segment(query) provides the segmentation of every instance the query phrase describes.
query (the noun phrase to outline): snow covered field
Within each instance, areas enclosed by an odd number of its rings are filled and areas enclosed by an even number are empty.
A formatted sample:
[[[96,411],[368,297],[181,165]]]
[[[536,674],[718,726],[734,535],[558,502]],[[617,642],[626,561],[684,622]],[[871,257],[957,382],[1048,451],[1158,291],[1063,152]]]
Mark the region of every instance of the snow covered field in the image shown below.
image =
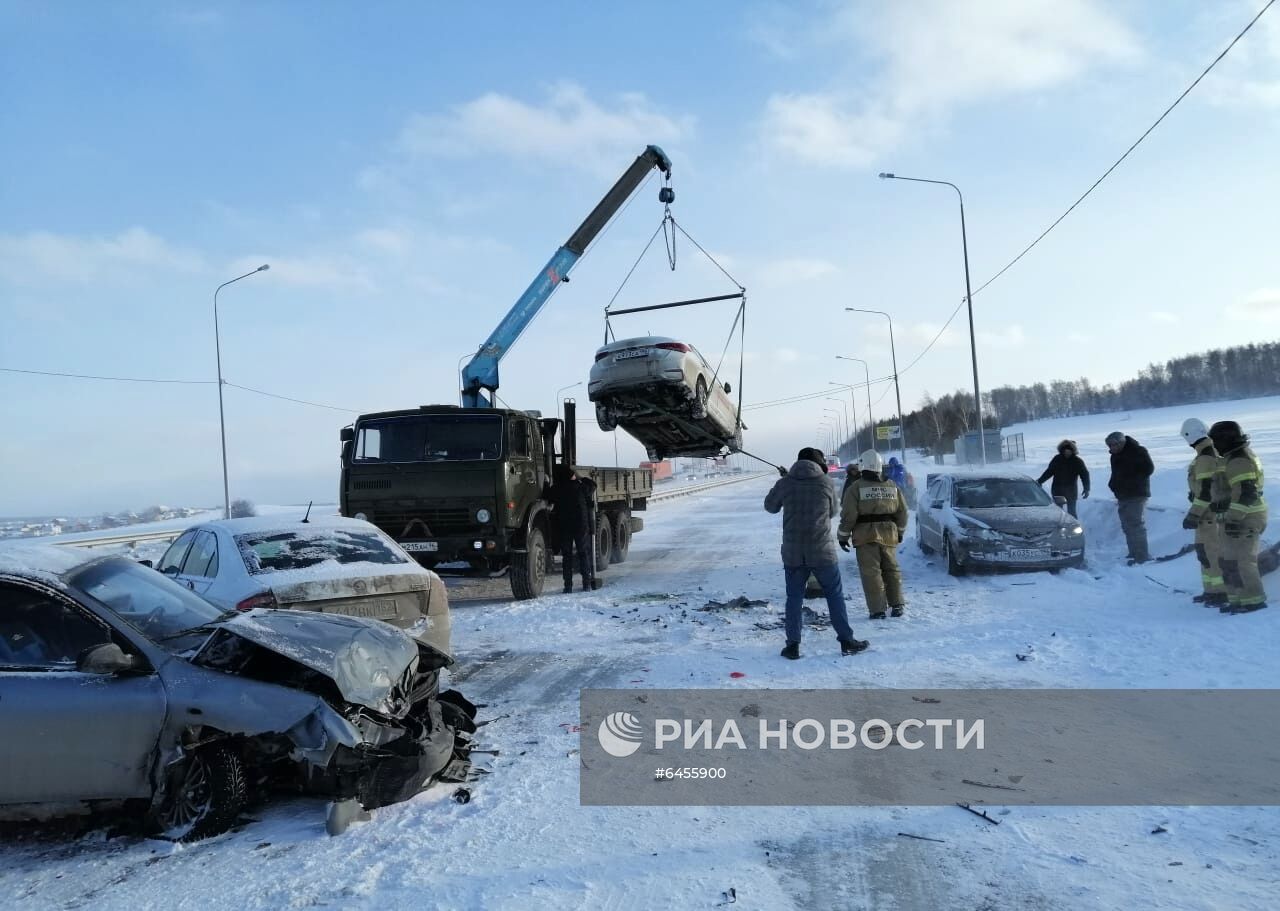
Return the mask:
[[[457,786],[439,786],[332,840],[324,835],[322,805],[310,799],[271,803],[240,831],[190,846],[91,834],[82,838],[0,834],[0,891],[13,907],[121,909],[430,908],[711,908],[726,902],[729,888],[742,908],[1162,908],[1273,908],[1280,883],[1280,808],[1001,808],[988,811],[1003,823],[994,827],[956,808],[585,808],[578,805],[578,693],[582,687],[1280,687],[1280,609],[1234,617],[1201,608],[1168,587],[1196,591],[1198,571],[1192,556],[1148,567],[1125,568],[1101,437],[1119,428],[1150,447],[1158,468],[1150,520],[1153,554],[1172,552],[1189,538],[1178,526],[1185,506],[1184,471],[1190,451],[1176,434],[1185,416],[1236,417],[1254,437],[1262,460],[1280,477],[1280,399],[1229,404],[1027,424],[1028,472],[1036,476],[1062,436],[1075,438],[1094,475],[1094,497],[1081,505],[1090,545],[1087,570],[953,579],[908,543],[901,549],[910,608],[906,618],[870,624],[850,557],[841,558],[855,631],[873,642],[868,652],[842,660],[830,630],[809,629],[800,662],[780,660],[781,626],[780,520],[760,509],[768,477],[654,505],[626,563],[608,570],[602,591],[511,602],[504,581],[454,586],[455,684],[483,707],[479,763],[486,768],[465,806],[450,799]],[[696,608],[741,595],[770,601],[767,609],[703,613]],[[1272,604],[1280,608],[1280,573],[1267,579]],[[900,832],[944,840],[944,844],[902,838]],[[1271,479],[1266,494],[1280,504],[1280,490]]]

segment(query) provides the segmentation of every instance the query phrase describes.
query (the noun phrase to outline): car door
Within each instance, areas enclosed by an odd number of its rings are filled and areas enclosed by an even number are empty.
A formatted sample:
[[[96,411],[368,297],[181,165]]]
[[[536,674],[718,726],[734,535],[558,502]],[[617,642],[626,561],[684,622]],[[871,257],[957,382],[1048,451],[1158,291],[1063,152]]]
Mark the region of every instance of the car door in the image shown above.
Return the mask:
[[[721,381],[713,378],[715,373],[706,360],[696,348],[692,348],[691,352],[695,357],[702,375],[706,377],[708,392],[707,410],[711,425],[705,428],[717,438],[722,437],[726,439],[732,435],[736,429],[736,408],[726,392]],[[693,388],[696,389],[696,374]]]
[[[175,579],[202,596],[207,593],[219,574],[219,550],[216,536],[211,530],[203,529],[196,531],[189,549]]]
[[[949,496],[950,480],[944,477],[936,479],[935,483],[928,492],[928,499],[921,513],[923,517],[922,526],[925,533],[925,540],[928,545],[938,550],[942,548],[942,542],[944,521],[944,506]]]
[[[189,529],[179,536],[167,549],[155,567],[158,571],[175,578],[180,572],[184,561],[197,532],[197,529]]]
[[[0,803],[33,803],[142,797],[151,795],[150,769],[167,706],[163,686],[154,672],[117,675],[90,674],[76,670],[76,659],[88,648],[114,641],[127,651],[128,642],[99,618],[63,594],[22,582],[0,581],[0,734]]]

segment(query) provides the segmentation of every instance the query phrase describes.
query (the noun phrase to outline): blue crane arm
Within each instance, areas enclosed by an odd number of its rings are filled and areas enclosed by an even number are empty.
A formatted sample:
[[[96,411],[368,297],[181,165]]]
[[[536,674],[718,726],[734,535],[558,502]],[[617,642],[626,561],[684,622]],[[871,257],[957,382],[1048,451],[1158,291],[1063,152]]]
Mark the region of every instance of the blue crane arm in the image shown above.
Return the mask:
[[[499,386],[499,363],[540,311],[560,283],[567,280],[569,273],[594,239],[643,182],[653,168],[659,168],[669,179],[672,167],[670,160],[658,146],[650,145],[630,166],[601,200],[564,245],[559,248],[462,370],[462,394],[464,407],[493,407],[492,395]]]

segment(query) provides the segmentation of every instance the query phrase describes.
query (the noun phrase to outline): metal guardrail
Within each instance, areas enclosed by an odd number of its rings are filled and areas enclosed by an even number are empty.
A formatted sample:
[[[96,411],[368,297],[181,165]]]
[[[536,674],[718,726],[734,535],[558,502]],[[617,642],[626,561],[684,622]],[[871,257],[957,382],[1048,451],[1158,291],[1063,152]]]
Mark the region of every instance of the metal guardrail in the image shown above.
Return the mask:
[[[53,536],[43,539],[39,538],[23,539],[31,543],[44,543],[68,547],[95,548],[174,540],[187,529],[177,528],[168,530],[144,532],[117,532],[112,534],[68,540],[58,540],[63,536]],[[654,493],[648,499],[650,503],[698,493],[724,486],[765,476],[769,472],[756,472]]]
[[[695,484],[656,493],[648,498],[650,502],[659,501],[702,492],[731,484],[754,479],[769,475],[769,472],[756,472],[699,484]]]

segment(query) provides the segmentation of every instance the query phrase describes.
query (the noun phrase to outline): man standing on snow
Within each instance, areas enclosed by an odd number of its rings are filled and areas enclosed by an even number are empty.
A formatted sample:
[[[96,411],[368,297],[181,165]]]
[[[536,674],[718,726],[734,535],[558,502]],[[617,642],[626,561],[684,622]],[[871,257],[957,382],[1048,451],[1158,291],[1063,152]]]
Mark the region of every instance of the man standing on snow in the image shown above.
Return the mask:
[[[783,512],[783,534],[781,551],[786,589],[785,624],[786,645],[780,654],[787,659],[800,658],[799,647],[802,635],[802,608],[805,587],[811,573],[817,578],[826,597],[831,620],[839,641],[842,655],[854,655],[868,647],[868,641],[856,639],[848,621],[839,569],[831,534],[831,521],[837,512],[835,491],[815,451],[807,447],[802,450],[786,475],[777,481],[764,500],[764,509],[771,514]]]
[[[1221,530],[1218,512],[1224,509],[1229,497],[1225,479],[1224,464],[1208,435],[1209,431],[1203,421],[1190,417],[1181,426],[1181,435],[1196,453],[1188,468],[1188,499],[1192,503],[1182,523],[1184,529],[1195,531],[1195,549],[1201,568],[1203,592],[1192,599],[1209,607],[1228,605],[1225,583],[1220,565]]]
[[[1050,461],[1047,467],[1037,481],[1042,485],[1047,479],[1052,478],[1051,493],[1054,497],[1061,496],[1067,500],[1067,510],[1073,518],[1078,518],[1077,509],[1078,482],[1083,484],[1082,498],[1087,500],[1090,490],[1090,477],[1087,467],[1078,454],[1078,450],[1074,441],[1065,439],[1058,444],[1057,453]]]
[[[1266,527],[1268,516],[1263,493],[1265,479],[1261,463],[1249,447],[1249,439],[1235,421],[1220,421],[1209,429],[1209,436],[1225,463],[1225,480],[1230,485],[1229,503],[1225,516],[1220,564],[1228,595],[1228,604],[1220,609],[1233,614],[1252,612],[1267,607],[1266,597],[1258,567],[1259,536]]]
[[[594,483],[589,479],[581,479],[567,464],[556,467],[556,479],[551,491],[552,515],[556,525],[563,565],[562,569],[565,594],[573,592],[573,558],[576,550],[578,566],[582,579],[582,591],[594,590],[595,576],[592,542],[592,528],[594,505]]]
[[[1111,477],[1108,486],[1117,499],[1120,523],[1126,539],[1129,565],[1145,563],[1150,560],[1144,517],[1145,506],[1150,496],[1150,478],[1154,471],[1154,466],[1147,450],[1135,440],[1116,430],[1104,438],[1111,455]]]
[[[889,609],[894,617],[901,617],[906,609],[896,551],[907,525],[907,508],[903,492],[894,482],[881,479],[882,458],[877,452],[869,450],[861,456],[862,474],[845,490],[838,534],[839,547],[847,553],[851,542],[856,549],[857,561],[870,619],[884,619]]]

